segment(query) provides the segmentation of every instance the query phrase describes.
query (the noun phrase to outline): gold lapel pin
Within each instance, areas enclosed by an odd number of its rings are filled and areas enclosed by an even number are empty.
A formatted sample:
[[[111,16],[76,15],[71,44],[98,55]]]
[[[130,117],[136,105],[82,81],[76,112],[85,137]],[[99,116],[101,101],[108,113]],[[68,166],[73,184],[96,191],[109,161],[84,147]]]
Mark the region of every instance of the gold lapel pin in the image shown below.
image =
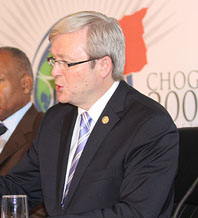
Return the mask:
[[[109,117],[108,116],[104,116],[102,119],[102,123],[105,124],[107,124],[109,121]]]

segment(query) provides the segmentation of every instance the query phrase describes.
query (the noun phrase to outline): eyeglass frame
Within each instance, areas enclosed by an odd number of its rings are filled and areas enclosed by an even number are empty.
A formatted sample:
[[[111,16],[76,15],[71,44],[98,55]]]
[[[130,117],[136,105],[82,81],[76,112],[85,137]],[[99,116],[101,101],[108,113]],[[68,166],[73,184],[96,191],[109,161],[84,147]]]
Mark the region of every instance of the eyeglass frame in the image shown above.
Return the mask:
[[[92,61],[99,59],[100,58],[95,58],[84,60],[85,61],[73,62],[71,63],[67,61],[62,59],[58,60],[55,60],[55,58],[51,56],[52,57],[48,57],[46,58],[48,63],[50,66],[54,66],[57,61],[58,64],[63,63],[65,63],[66,64],[68,68],[73,66],[81,64]],[[54,62],[54,63],[52,62],[53,60]]]

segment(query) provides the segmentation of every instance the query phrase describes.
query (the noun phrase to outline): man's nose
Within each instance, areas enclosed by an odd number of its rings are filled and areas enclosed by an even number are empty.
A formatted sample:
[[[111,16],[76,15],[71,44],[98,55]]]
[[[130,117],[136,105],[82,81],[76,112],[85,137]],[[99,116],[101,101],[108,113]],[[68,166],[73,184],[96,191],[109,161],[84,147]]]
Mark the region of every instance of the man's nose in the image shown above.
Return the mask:
[[[52,69],[51,74],[54,78],[58,75],[60,74],[60,70],[57,63],[55,61],[55,63]]]

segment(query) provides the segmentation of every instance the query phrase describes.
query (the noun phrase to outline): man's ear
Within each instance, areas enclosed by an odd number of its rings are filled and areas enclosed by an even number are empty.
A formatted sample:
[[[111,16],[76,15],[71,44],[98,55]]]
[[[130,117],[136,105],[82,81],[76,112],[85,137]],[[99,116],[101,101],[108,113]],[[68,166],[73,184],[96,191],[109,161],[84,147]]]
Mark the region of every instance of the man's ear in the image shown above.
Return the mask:
[[[108,56],[104,56],[106,57],[101,58],[101,76],[104,78],[108,76],[108,75],[112,73],[112,61],[110,57]]]
[[[21,86],[23,90],[24,94],[29,94],[31,92],[33,84],[33,78],[30,76],[32,75],[26,74],[21,78]]]

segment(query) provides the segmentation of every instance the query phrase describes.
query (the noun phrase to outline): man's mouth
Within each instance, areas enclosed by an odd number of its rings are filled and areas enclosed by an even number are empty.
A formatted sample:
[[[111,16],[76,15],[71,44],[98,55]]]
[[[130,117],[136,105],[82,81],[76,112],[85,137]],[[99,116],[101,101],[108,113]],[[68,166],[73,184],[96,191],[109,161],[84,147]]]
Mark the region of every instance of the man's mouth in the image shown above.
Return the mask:
[[[63,87],[57,84],[56,85],[56,91],[61,91],[62,88]]]

